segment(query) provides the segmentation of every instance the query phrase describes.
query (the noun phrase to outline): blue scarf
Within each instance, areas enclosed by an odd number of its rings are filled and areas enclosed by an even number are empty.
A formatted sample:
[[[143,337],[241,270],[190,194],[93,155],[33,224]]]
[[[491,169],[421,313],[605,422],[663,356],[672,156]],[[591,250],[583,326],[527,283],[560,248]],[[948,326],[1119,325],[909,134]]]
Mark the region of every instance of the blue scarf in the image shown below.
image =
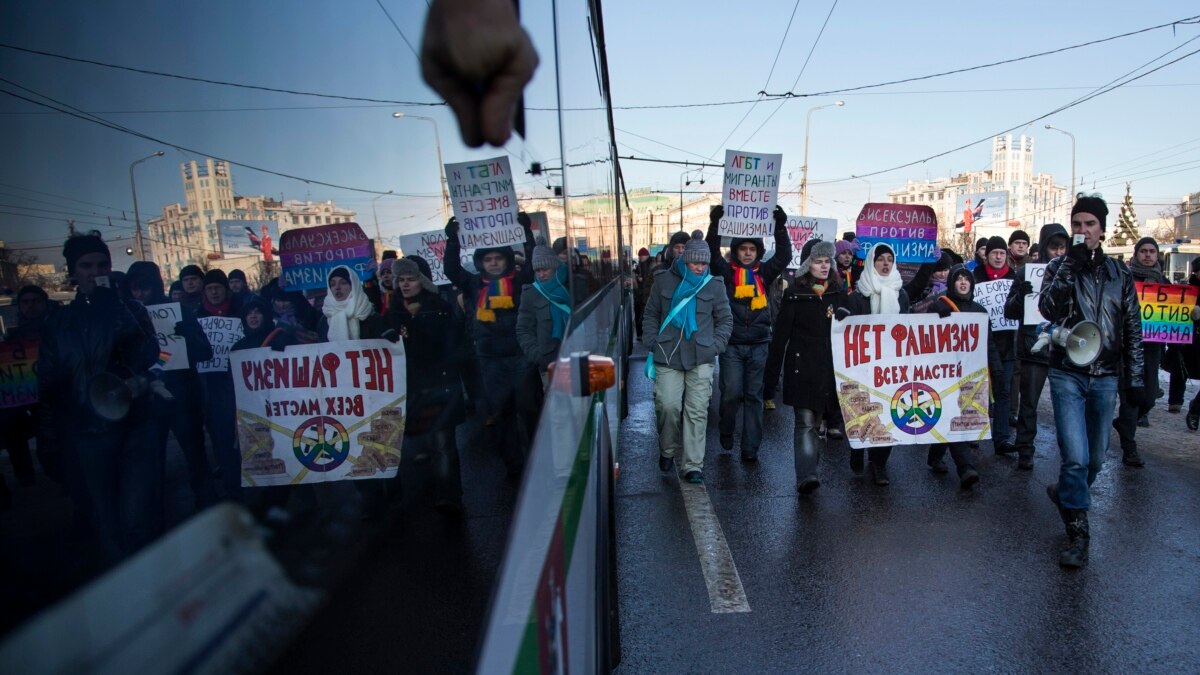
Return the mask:
[[[682,278],[673,295],[671,303],[671,308],[675,307],[684,299],[696,293],[710,277],[707,273],[703,275],[693,274],[681,257],[675,260],[675,270]],[[689,339],[698,328],[696,317],[696,302],[692,301],[682,310],[676,313],[670,322],[675,326],[682,329],[684,339]]]
[[[552,337],[557,340],[561,340],[570,316],[570,296],[566,285],[568,270],[567,265],[559,265],[554,276],[546,282],[535,280],[534,285],[540,293],[550,301],[550,312],[552,320]]]

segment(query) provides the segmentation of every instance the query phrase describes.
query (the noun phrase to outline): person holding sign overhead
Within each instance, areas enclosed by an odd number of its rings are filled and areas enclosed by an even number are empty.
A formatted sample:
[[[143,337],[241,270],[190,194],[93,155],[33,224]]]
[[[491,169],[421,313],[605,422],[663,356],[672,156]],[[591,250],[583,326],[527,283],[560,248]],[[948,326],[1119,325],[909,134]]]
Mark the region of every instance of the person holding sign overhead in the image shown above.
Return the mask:
[[[782,207],[776,206],[773,213],[776,248],[775,256],[763,263],[764,244],[762,238],[731,238],[729,261],[721,255],[718,228],[724,213],[723,207],[717,204],[710,211],[710,225],[706,239],[709,248],[711,273],[724,281],[733,318],[732,332],[728,347],[719,355],[721,387],[719,429],[721,447],[727,451],[732,451],[738,411],[742,410],[741,456],[743,461],[756,461],[762,437],[764,377],[771,338],[772,316],[768,304],[767,289],[792,261],[791,239],[786,226],[787,216]]]
[[[884,243],[876,243],[868,250],[863,270],[857,284],[857,293],[850,295],[847,307],[850,311],[838,313],[837,318],[849,315],[885,315],[910,313],[910,301],[903,287],[903,280],[895,264],[895,254],[891,247]],[[892,447],[872,447],[868,451],[873,481],[877,486],[886,486],[891,483],[886,468]],[[863,472],[863,451],[851,449],[851,468],[856,473]]]
[[[486,414],[497,423],[493,428],[509,477],[518,478],[523,472],[525,455],[535,429],[536,411],[527,396],[536,389],[536,374],[527,362],[516,335],[516,325],[518,317],[519,289],[533,281],[533,265],[527,265],[517,272],[513,247],[478,248],[474,251],[473,260],[477,273],[470,273],[463,269],[460,259],[459,225],[456,218],[450,218],[445,229],[447,240],[444,255],[444,270],[447,277],[462,290],[464,303],[471,308],[468,319],[481,374]],[[521,212],[517,217],[524,230],[524,256],[531,260],[534,244],[530,218]]]
[[[997,455],[1010,454],[1016,451],[1010,440],[1011,388],[1012,376],[1016,361],[1015,340],[1016,330],[997,330],[993,334],[999,356],[999,369],[991,373],[993,400],[991,413],[992,419],[992,435],[994,451]],[[1010,268],[1007,244],[1004,239],[994,235],[986,242],[985,263],[975,268],[974,275],[976,283],[1004,279],[1015,279],[1015,272]]]
[[[1022,470],[1033,470],[1034,442],[1037,432],[1037,409],[1048,375],[1048,358],[1045,351],[1033,352],[1032,348],[1038,337],[1038,325],[1024,323],[1026,302],[1036,302],[1037,298],[1027,300],[1034,292],[1031,279],[1032,268],[1027,265],[1017,270],[1015,279],[1005,303],[1005,319],[1021,321],[1016,342],[1019,364],[1021,389],[1017,419],[1015,448],[1018,455],[1018,468]],[[1069,239],[1066,230],[1060,223],[1050,223],[1040,229],[1037,259],[1038,269],[1043,269],[1041,264],[1062,256],[1066,252]]]
[[[1098,350],[1089,362],[1051,341],[1049,377],[1058,441],[1062,462],[1057,483],[1048,487],[1048,494],[1058,509],[1071,542],[1058,558],[1061,566],[1075,569],[1087,564],[1090,533],[1088,510],[1091,504],[1090,487],[1103,466],[1110,439],[1111,414],[1115,406],[1118,386],[1124,385],[1131,400],[1142,400],[1144,385],[1144,363],[1140,312],[1132,274],[1115,260],[1105,255],[1101,246],[1104,237],[1108,207],[1098,194],[1079,196],[1072,210],[1071,223],[1075,241],[1066,255],[1049,262],[1038,307],[1046,320],[1070,330],[1085,319],[1099,326]],[[1117,382],[1122,370],[1128,375],[1123,382]]]
[[[685,245],[682,255],[674,258],[670,270],[656,270],[653,288],[643,317],[643,340],[648,347],[647,376],[655,381],[654,398],[659,440],[659,469],[665,472],[672,470],[677,455],[682,455],[684,479],[693,484],[702,483],[708,408],[712,390],[712,377],[715,357],[724,351],[731,335],[733,320],[727,296],[721,284],[709,272],[711,253],[699,229]]]

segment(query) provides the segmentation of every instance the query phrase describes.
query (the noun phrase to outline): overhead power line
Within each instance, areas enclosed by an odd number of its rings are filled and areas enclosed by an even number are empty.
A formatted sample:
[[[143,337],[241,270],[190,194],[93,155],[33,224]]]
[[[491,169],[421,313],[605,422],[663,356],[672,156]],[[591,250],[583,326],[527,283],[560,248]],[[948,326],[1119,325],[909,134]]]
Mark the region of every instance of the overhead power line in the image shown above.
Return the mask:
[[[412,53],[416,56],[419,62],[420,57],[417,51],[383,4],[380,0],[376,0],[377,4],[383,12],[386,17]]]

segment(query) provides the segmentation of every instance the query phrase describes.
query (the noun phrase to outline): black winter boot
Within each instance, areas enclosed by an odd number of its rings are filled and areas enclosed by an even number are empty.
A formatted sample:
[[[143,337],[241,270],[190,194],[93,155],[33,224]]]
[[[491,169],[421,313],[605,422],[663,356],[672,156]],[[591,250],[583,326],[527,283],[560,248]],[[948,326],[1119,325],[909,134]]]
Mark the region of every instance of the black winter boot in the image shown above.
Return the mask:
[[[813,410],[797,408],[793,411],[795,416],[794,439],[794,463],[798,490],[803,494],[809,494],[819,486],[816,473],[819,462],[819,443],[816,432],[816,416]]]
[[[1081,568],[1087,564],[1090,539],[1090,532],[1086,510],[1070,510],[1064,512],[1064,520],[1069,541],[1069,546],[1060,554],[1059,565],[1066,568]]]

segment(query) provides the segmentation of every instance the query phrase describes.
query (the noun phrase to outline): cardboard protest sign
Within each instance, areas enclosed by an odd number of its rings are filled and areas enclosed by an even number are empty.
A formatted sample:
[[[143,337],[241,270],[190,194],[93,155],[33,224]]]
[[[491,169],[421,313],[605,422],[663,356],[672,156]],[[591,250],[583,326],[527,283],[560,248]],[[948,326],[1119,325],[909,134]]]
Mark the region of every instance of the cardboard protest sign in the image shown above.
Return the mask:
[[[159,347],[159,359],[154,367],[166,371],[181,370],[189,368],[189,361],[185,339],[175,332],[175,325],[183,319],[179,302],[145,306],[155,331]]]
[[[1040,295],[1044,280],[1047,263],[1028,263],[1024,266],[1026,280],[1030,282],[1034,292],[1026,295],[1024,301],[1024,324],[1028,326],[1035,326],[1045,321],[1038,306]]]
[[[990,386],[987,357],[987,318],[977,313],[956,313],[943,320],[935,314],[856,316],[831,324],[835,376],[848,439],[852,448],[973,441],[987,438],[990,432],[989,407]]]
[[[1191,309],[1197,305],[1198,288],[1188,285],[1176,285],[1135,282],[1142,319],[1143,342],[1174,344],[1191,344],[1193,340],[1194,325],[1191,319]]]
[[[370,279],[376,267],[373,241],[367,237],[357,223],[341,223],[289,230],[282,234],[278,253],[282,268],[280,282],[284,290],[301,290],[322,289],[326,287],[328,272],[338,266],[345,265],[355,272],[363,281]]]
[[[786,226],[789,233],[792,249],[792,260],[788,267],[795,270],[801,264],[801,256],[804,245],[811,240],[835,241],[837,225],[837,219],[800,216],[789,216],[786,222]],[[775,250],[777,246],[774,236],[764,237],[764,248],[768,251]]]
[[[722,196],[723,216],[718,226],[718,234],[734,238],[764,238],[771,235],[773,230],[773,212],[778,200],[778,189],[782,154],[756,153],[734,150],[726,150]]]
[[[988,310],[992,331],[1014,331],[1018,329],[1019,321],[1006,319],[1004,315],[1004,306],[1013,282],[1011,279],[1000,279],[991,281],[976,283],[973,300]]]
[[[477,249],[508,246],[525,243],[524,229],[517,220],[518,204],[508,157],[503,156],[491,159],[445,164],[446,177],[455,217],[458,221],[460,246],[467,252]]]
[[[536,211],[527,213],[531,223],[531,230],[534,236],[535,243],[540,238],[546,241],[547,245],[551,245],[554,240],[550,230],[547,213],[543,211]]]
[[[9,408],[35,404],[38,399],[37,364],[38,352],[38,341],[30,339],[0,342],[0,408]]]
[[[195,364],[195,369],[197,373],[229,372],[230,352],[233,345],[245,335],[242,320],[236,317],[223,317],[211,316],[197,319],[209,340],[213,353],[213,359]]]
[[[937,242],[938,227],[936,214],[930,206],[883,203],[869,203],[864,205],[856,221],[856,241],[860,246],[857,257],[864,260],[870,248],[875,243],[885,243],[895,251],[896,262],[914,263],[937,262],[942,254]]]
[[[357,479],[394,477],[398,469],[406,419],[406,364],[403,344],[381,340],[356,340],[292,346],[281,353],[265,348],[239,351],[232,354],[232,371],[236,397],[238,430],[242,455],[242,482],[243,486],[283,485]]]
[[[444,269],[444,256],[447,240],[444,231],[439,230],[399,236],[401,248],[405,255],[417,255],[429,263],[432,276],[431,281],[437,285],[447,285],[452,283],[446,276]],[[467,268],[473,255],[465,252],[460,255],[460,262]]]

